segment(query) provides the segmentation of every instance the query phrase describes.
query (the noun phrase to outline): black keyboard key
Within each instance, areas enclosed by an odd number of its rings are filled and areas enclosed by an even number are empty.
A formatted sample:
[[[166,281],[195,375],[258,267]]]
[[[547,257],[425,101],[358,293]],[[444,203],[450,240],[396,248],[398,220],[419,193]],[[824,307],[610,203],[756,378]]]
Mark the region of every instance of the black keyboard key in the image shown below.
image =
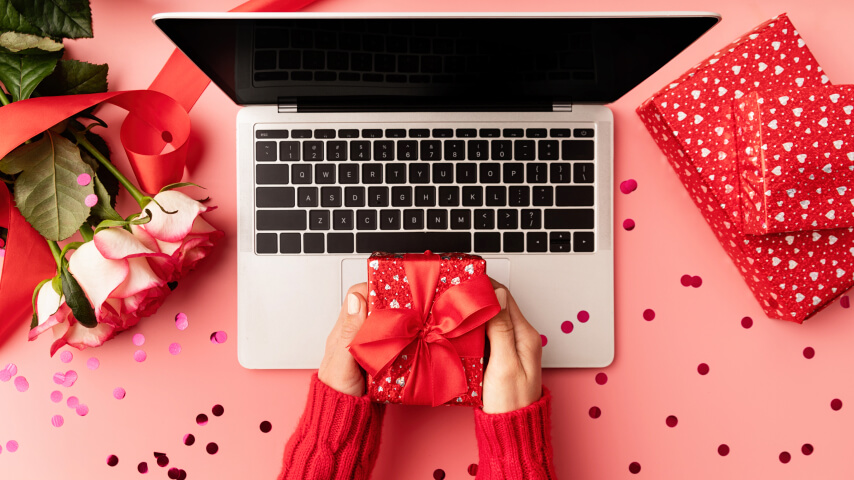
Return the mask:
[[[551,183],[569,183],[571,179],[570,169],[569,164],[559,163],[552,163],[549,168],[550,172],[549,179]]]
[[[503,129],[503,136],[506,137],[515,138],[522,137],[524,136],[524,132],[522,129],[510,128],[507,128]]]
[[[367,184],[381,184],[383,181],[383,170],[382,165],[374,164],[362,164],[362,183]]]
[[[409,182],[415,184],[419,184],[430,183],[430,176],[431,171],[430,164],[420,163],[415,163],[410,165],[409,170]]]
[[[514,230],[518,228],[518,215],[519,211],[515,209],[499,209],[497,213],[497,224],[499,229],[505,230],[512,229]]]
[[[432,132],[433,137],[438,138],[444,138],[453,137],[453,130],[451,129],[433,129]]]
[[[299,187],[297,193],[297,203],[299,207],[318,207],[318,189],[315,187]]]
[[[506,206],[507,201],[506,196],[507,192],[506,187],[502,186],[490,186],[486,188],[486,195],[485,202],[487,206]]]
[[[406,172],[406,164],[387,164],[385,169],[386,171],[386,183],[393,184],[399,184],[406,183],[407,179]]]
[[[293,187],[256,187],[256,207],[261,208],[291,208],[295,206],[295,191]]]
[[[465,138],[469,138],[476,137],[477,135],[477,130],[475,129],[456,129],[456,136],[458,137]]]
[[[471,229],[471,210],[466,209],[464,210],[459,209],[455,209],[450,211],[450,228],[453,230],[467,230]]]
[[[322,141],[305,141],[303,144],[303,161],[320,161],[324,159],[323,152],[324,149]]]
[[[255,145],[256,147],[256,162],[275,162],[277,159],[277,151],[276,153],[277,146],[275,141],[256,141]]]
[[[330,212],[326,210],[310,210],[309,213],[309,230],[329,230],[330,226]]]
[[[319,164],[315,166],[315,183],[320,184],[334,184],[336,179],[336,170],[335,165],[331,164]]]
[[[482,163],[479,165],[480,181],[482,183],[488,184],[495,183],[500,183],[500,176],[501,168],[500,164],[494,163]]]
[[[261,254],[274,254],[278,253],[278,235],[275,233],[256,233],[256,253]]]
[[[524,251],[524,234],[521,232],[505,232],[503,235],[504,251],[510,253],[518,253]]]
[[[342,129],[338,131],[338,134],[339,138],[358,138],[359,136],[359,130],[355,129]]]
[[[476,232],[474,236],[474,253],[496,253],[501,251],[500,238],[501,233],[495,232]]]
[[[594,163],[574,163],[573,166],[573,177],[575,183],[593,183],[595,179],[594,174]]]
[[[256,210],[256,230],[305,230],[307,225],[305,212],[301,210]]]
[[[453,164],[438,162],[433,164],[432,165],[432,182],[439,184],[453,183],[454,174],[453,176],[454,169]]]
[[[495,214],[494,210],[490,209],[476,209],[473,216],[474,224],[474,228],[480,230],[493,230],[495,227]]]
[[[557,140],[539,140],[537,145],[538,149],[538,160],[557,160],[559,157],[559,144]]]
[[[303,238],[304,242],[304,249],[305,253],[325,253],[325,243],[324,234],[320,233],[306,233]]]
[[[364,71],[368,72],[372,70],[373,66],[373,57],[370,53],[353,52],[351,55],[351,69],[355,71]],[[369,74],[365,74],[366,76]]]
[[[279,51],[279,56],[278,61],[280,69],[296,69],[300,68],[301,62],[301,56],[299,51],[289,50]]]
[[[288,130],[256,130],[256,139],[285,139],[289,138]]]
[[[514,143],[514,160],[535,160],[535,142],[532,140],[516,140]]]
[[[388,138],[402,138],[406,137],[406,130],[404,129],[386,129],[385,132],[385,136]]]
[[[593,138],[594,136],[594,129],[590,129],[576,128],[577,129],[573,129],[573,136],[577,138]]]
[[[441,158],[442,147],[441,146],[441,141],[437,140],[420,140],[421,158],[423,160],[440,160]]]
[[[444,186],[439,188],[439,195],[438,202],[439,206],[448,207],[454,207],[459,206],[460,202],[459,195],[459,187],[455,186]]]
[[[388,187],[369,187],[368,190],[368,203],[367,203],[369,207],[385,207],[389,205],[389,197]]]
[[[554,128],[549,131],[551,137],[571,137],[571,130],[569,129]]]
[[[590,209],[545,209],[545,229],[559,229],[563,230],[578,229],[590,229],[594,228],[594,210]]]
[[[546,252],[548,249],[547,235],[546,232],[527,232],[527,251],[533,253]]]
[[[492,152],[491,157],[492,160],[510,160],[512,155],[511,148],[512,150],[512,141],[508,140],[492,140],[491,145]]]
[[[532,206],[553,206],[553,188],[550,186],[533,186],[532,189]]]
[[[407,187],[392,187],[391,192],[391,205],[395,207],[408,207],[412,206],[413,199],[412,198],[412,187],[405,186]]]
[[[458,163],[456,166],[456,171],[457,183],[477,183],[477,165],[471,164]]]
[[[336,131],[332,129],[318,129],[314,131],[314,139],[332,139],[336,138]]]
[[[342,161],[347,160],[347,141],[331,141],[327,143],[327,150],[326,159],[330,161]]]
[[[439,210],[431,209],[426,211],[426,228],[432,230],[446,230],[448,227],[448,210]]]
[[[404,73],[417,73],[419,70],[419,57],[412,55],[401,55],[399,58],[398,71]]]
[[[371,146],[369,141],[350,141],[351,155],[351,159],[356,160],[363,161],[371,159]]]
[[[294,184],[310,184],[312,181],[312,166],[309,164],[294,164],[292,167],[292,179]]]
[[[430,136],[430,130],[428,129],[411,129],[408,131],[409,137],[416,138],[429,138]]]
[[[561,160],[594,160],[594,140],[563,140],[561,147],[562,149]]]
[[[558,186],[555,193],[556,199],[556,206],[594,206],[594,188],[591,186]]]
[[[521,226],[522,229],[540,229],[542,225],[541,218],[541,211],[538,209],[523,209],[520,214]]]
[[[346,187],[344,190],[344,205],[347,207],[365,207],[365,187]]]
[[[283,141],[279,143],[280,157],[281,161],[300,161],[300,142],[296,141]]]
[[[323,207],[338,207],[342,206],[342,192],[341,187],[323,187],[320,189],[321,205]]]
[[[419,209],[408,209],[403,211],[403,228],[406,230],[424,230],[424,211]]]
[[[256,183],[261,185],[282,184],[287,184],[289,179],[288,177],[289,169],[287,165],[265,164],[256,165]]]
[[[526,164],[527,176],[527,183],[547,183],[547,164],[543,163],[535,162],[531,162]]]
[[[357,233],[356,238],[356,253],[371,253],[375,251],[383,251],[403,253],[422,253],[426,250],[441,252],[471,252],[471,234],[467,232],[387,232],[383,233]]]
[[[462,206],[483,206],[483,187],[477,186],[468,186],[462,188]]]
[[[398,160],[408,161],[417,160],[418,158],[418,142],[414,140],[403,140],[398,142],[397,146],[398,150],[397,157]]]
[[[333,210],[332,215],[332,226],[333,230],[354,230],[354,214],[352,210]]]
[[[307,139],[312,138],[312,134],[311,130],[304,130],[300,129],[302,130],[293,130],[291,133],[292,138],[299,139]]]
[[[508,163],[503,164],[503,179],[504,183],[524,183],[524,164]]]
[[[574,251],[579,252],[593,252],[595,248],[594,243],[594,236],[593,232],[575,232],[573,241],[574,245]]]
[[[498,129],[488,129],[484,128],[479,130],[480,137],[491,138],[500,137],[500,130]]]
[[[486,140],[468,140],[468,160],[487,160],[489,157],[489,142]]]
[[[382,138],[383,136],[383,131],[380,129],[365,129],[363,130],[362,131],[362,138]]]
[[[526,138],[544,138],[548,135],[546,129],[542,128],[527,128],[526,131]]]
[[[356,228],[359,230],[377,230],[377,214],[376,210],[358,210],[356,213]]]
[[[524,207],[530,205],[530,190],[528,186],[510,186],[508,193],[508,202],[509,206]]]
[[[301,253],[301,239],[299,233],[281,233],[279,236],[279,249],[281,253],[290,254]]]
[[[400,230],[401,226],[401,214],[400,210],[380,210],[379,215],[380,230]]]
[[[571,232],[549,232],[549,251],[558,253],[563,252],[571,252]]]
[[[349,163],[347,164],[338,164],[338,179],[339,183],[344,184],[359,184],[359,166],[356,164]]]
[[[354,233],[331,233],[327,235],[327,249],[328,253],[353,253],[354,249]]]
[[[431,186],[420,186],[415,188],[414,202],[415,206],[424,207],[431,207],[436,206],[436,188]]]
[[[446,140],[444,143],[444,160],[461,160],[465,159],[465,141],[461,140]]]
[[[373,159],[376,160],[386,161],[394,159],[394,142],[390,140],[379,140],[375,141],[374,140]]]

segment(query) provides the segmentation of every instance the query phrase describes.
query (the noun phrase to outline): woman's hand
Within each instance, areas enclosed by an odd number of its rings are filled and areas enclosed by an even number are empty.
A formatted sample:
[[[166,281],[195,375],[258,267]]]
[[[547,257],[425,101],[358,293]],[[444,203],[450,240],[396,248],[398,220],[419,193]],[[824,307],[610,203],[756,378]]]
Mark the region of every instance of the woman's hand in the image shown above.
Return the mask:
[[[491,348],[489,360],[484,374],[483,391],[483,412],[490,414],[505,413],[525,407],[540,399],[542,395],[541,365],[542,349],[541,336],[526,320],[509,291],[502,285],[493,281],[495,292],[502,310],[487,323],[487,333]]]
[[[336,323],[327,339],[324,357],[318,371],[318,379],[331,388],[339,392],[355,396],[362,396],[365,392],[365,379],[358,365],[347,347],[363,324],[366,318],[366,309],[367,283],[362,283],[350,287],[340,312]]]

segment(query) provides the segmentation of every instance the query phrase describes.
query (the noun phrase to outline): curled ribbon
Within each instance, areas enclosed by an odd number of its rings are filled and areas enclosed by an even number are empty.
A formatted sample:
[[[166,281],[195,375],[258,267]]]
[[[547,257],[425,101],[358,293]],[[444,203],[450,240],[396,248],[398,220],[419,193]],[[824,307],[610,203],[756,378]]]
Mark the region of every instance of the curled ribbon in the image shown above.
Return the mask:
[[[415,343],[415,352],[410,379],[403,393],[403,403],[441,405],[466,392],[467,384],[460,356],[450,339],[458,338],[482,325],[498,313],[500,308],[489,278],[485,275],[478,275],[445,291],[435,298],[441,260],[439,256],[428,252],[424,254],[405,254],[403,262],[412,295],[412,308],[382,309],[372,311],[350,345],[350,352],[368,373],[375,377],[384,370],[411,344]]]

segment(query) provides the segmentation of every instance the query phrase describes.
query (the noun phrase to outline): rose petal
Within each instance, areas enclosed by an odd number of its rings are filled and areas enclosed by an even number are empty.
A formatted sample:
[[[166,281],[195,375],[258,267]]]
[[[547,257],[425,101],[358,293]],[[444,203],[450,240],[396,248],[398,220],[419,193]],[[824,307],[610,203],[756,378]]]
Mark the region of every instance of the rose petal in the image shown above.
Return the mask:
[[[47,321],[49,317],[55,314],[62,303],[62,296],[55,291],[52,286],[52,282],[48,280],[40,289],[37,296],[38,325],[41,325]]]
[[[115,327],[105,323],[99,323],[95,328],[89,328],[77,323],[69,328],[64,337],[65,342],[71,346],[81,350],[87,347],[94,347],[102,345],[106,341],[113,337],[115,332]]]
[[[127,278],[130,269],[127,260],[114,260],[104,258],[99,251],[94,242],[86,242],[73,253],[69,260],[69,270],[74,276],[94,307],[96,316],[100,316],[101,306],[115,289]]]
[[[144,255],[156,254],[157,252],[147,247],[135,236],[130,232],[122,228],[110,228],[101,231],[95,235],[94,242],[98,250],[105,258],[116,260]]]
[[[147,207],[151,212],[151,221],[144,225],[145,230],[158,240],[169,242],[176,242],[181,240],[192,230],[193,224],[199,214],[210,210],[215,207],[208,207],[180,192],[171,190],[157,194],[154,199],[164,210],[177,213],[169,214],[165,213],[155,204],[151,204]]]
[[[125,298],[148,289],[165,285],[165,281],[154,273],[146,258],[135,257],[137,258],[128,258],[129,272],[123,283],[114,290],[110,296],[114,298]]]

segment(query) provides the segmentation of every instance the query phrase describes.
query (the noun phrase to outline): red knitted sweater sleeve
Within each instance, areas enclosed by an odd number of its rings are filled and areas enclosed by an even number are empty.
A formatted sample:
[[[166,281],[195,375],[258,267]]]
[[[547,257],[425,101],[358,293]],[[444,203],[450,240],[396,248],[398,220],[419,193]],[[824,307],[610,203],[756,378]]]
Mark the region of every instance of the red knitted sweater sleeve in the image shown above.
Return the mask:
[[[479,407],[475,409],[475,424],[479,455],[479,461],[476,480],[556,480],[556,475],[554,470],[550,428],[550,416],[551,396],[549,391],[543,386],[543,395],[540,400],[522,409],[500,414],[486,414]]]
[[[282,471],[277,479],[282,480],[367,480],[376,461],[385,405],[371,402],[367,397],[356,397],[338,392],[322,383],[315,372],[312,377],[306,406],[296,430],[292,435],[285,448]]]

